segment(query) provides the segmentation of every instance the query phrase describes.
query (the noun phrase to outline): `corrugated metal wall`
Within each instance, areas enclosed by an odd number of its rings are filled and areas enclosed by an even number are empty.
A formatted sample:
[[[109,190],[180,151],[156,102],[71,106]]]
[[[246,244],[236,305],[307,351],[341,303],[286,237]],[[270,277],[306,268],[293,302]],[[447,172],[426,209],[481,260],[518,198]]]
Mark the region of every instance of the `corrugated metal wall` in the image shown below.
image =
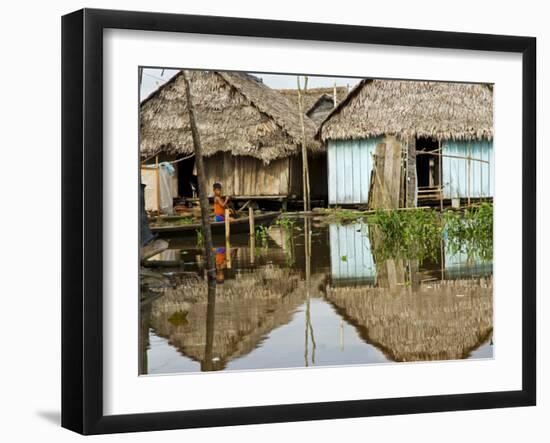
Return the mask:
[[[470,198],[492,197],[494,190],[494,166],[493,145],[492,141],[474,141],[470,142],[462,141],[453,141],[447,140],[442,143],[443,157],[443,163],[442,168],[444,191],[444,198],[467,198],[469,193]],[[491,162],[489,164],[472,160],[470,162],[470,182],[468,185],[468,160],[460,158],[449,157],[446,155],[464,157],[470,155],[473,159],[475,158]]]
[[[373,160],[372,155],[374,152],[377,144],[381,142],[382,138],[372,138],[361,140],[347,140],[329,141],[328,146],[328,180],[329,204],[366,204],[368,200],[368,195],[370,183],[370,176],[373,165]]]
[[[368,226],[360,223],[355,224],[341,225],[333,224],[329,225],[331,265],[331,277],[336,280],[343,279],[374,279],[376,274],[376,270],[372,253],[370,241],[368,235]]]

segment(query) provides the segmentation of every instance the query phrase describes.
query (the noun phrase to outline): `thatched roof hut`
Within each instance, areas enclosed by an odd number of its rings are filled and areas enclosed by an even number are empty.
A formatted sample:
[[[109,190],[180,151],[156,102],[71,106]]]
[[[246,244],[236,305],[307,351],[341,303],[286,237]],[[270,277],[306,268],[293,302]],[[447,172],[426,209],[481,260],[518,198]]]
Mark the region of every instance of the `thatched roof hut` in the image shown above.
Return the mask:
[[[297,106],[284,95],[262,83],[260,79],[246,73],[209,71],[190,71],[191,94],[205,159],[206,178],[210,192],[213,182],[222,182],[225,193],[236,199],[272,199],[283,202],[302,196],[301,161],[302,127]],[[188,116],[183,73],[182,71],[140,103],[140,151],[143,159],[159,154],[167,161],[192,155],[194,151]],[[193,197],[196,193],[194,158],[176,163],[177,172],[174,187],[178,191],[172,196]],[[324,198],[327,192],[326,183],[326,162],[319,160],[322,156],[312,155],[310,167],[311,173],[321,178],[313,183],[311,193],[313,197]],[[314,139],[316,127],[313,121],[306,117],[304,121],[308,153],[317,154],[324,152],[322,144]],[[146,190],[152,192],[153,178],[149,177],[150,184]]]
[[[300,119],[297,109],[285,96],[270,88],[254,77],[245,73],[213,71],[190,71],[191,93],[204,154],[207,158],[219,152],[229,152],[236,156],[250,156],[267,163],[299,152],[302,136]],[[193,153],[193,147],[185,97],[185,85],[182,71],[141,103],[140,112],[140,148],[142,156],[149,156],[162,152],[169,154],[185,155]],[[308,143],[308,149],[312,152],[318,152],[322,149],[320,143],[313,140],[315,126],[312,121],[306,119],[305,126]]]
[[[377,158],[407,158],[407,164],[400,173],[394,169],[379,171],[380,182],[393,189],[388,195],[405,206],[415,206],[418,199],[485,198],[492,196],[493,120],[493,85],[426,81],[363,79],[327,117],[321,124],[316,137],[327,145],[329,177],[329,203],[334,204],[367,204],[369,200],[371,173],[374,169],[373,157],[377,146],[381,146]],[[465,158],[474,159],[470,166],[466,168]],[[417,151],[424,151],[422,156],[416,157]],[[394,165],[395,161],[385,162],[380,163]],[[441,165],[439,151],[444,157]]]
[[[490,338],[493,330],[493,283],[491,278],[423,283],[416,292],[404,287],[400,289],[332,287],[327,288],[327,298],[333,305],[339,314],[354,326],[363,339],[381,349],[390,360],[401,362],[459,359],[467,358],[471,353]]]
[[[396,135],[403,139],[411,137],[427,137],[442,140],[468,140],[493,139],[493,94],[491,85],[443,82],[365,79],[356,85],[346,98],[333,110],[319,128],[318,135],[323,141],[332,140],[355,140],[387,135]]]

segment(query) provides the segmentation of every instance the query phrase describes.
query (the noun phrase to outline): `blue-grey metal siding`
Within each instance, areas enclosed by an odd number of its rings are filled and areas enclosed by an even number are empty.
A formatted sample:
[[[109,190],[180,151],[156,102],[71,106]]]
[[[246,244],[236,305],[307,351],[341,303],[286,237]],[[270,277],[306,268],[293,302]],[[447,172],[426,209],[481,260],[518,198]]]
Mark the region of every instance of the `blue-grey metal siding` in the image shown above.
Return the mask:
[[[447,140],[442,143],[442,151],[443,155],[442,164],[443,186],[444,198],[468,198],[468,192],[471,198],[489,197],[493,197],[494,187],[494,174],[493,145],[492,141],[455,141]],[[453,156],[462,157],[467,157],[469,154],[472,158],[470,165],[470,179],[468,185],[468,165],[469,161],[466,159],[451,157]],[[489,164],[473,160],[474,159],[481,159],[489,162]]]
[[[328,180],[329,204],[366,204],[368,201],[368,195],[370,183],[370,177],[373,166],[373,154],[377,144],[381,142],[381,138],[371,138],[360,140],[347,140],[329,141],[328,146]]]

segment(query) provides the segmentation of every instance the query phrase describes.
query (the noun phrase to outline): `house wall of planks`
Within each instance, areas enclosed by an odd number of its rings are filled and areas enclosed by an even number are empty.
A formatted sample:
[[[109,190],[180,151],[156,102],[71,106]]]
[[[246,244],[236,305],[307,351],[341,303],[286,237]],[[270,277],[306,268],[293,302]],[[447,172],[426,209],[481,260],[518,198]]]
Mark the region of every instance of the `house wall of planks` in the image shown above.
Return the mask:
[[[219,181],[223,186],[223,194],[235,196],[288,196],[291,187],[290,178],[290,158],[278,159],[266,164],[256,158],[241,156],[234,156],[229,153],[219,153],[205,159],[206,179],[209,186]],[[212,195],[212,188],[208,192]]]
[[[446,140],[442,142],[442,151],[443,157],[442,161],[443,189],[444,198],[482,198],[493,197],[494,191],[494,160],[493,145],[492,141],[485,140],[477,141],[456,141]],[[483,162],[476,161],[476,159],[483,160]]]
[[[328,143],[328,194],[329,204],[335,205],[346,204],[367,204],[369,195],[370,179],[373,166],[373,156],[377,144],[381,142],[382,137],[357,140],[330,140]]]

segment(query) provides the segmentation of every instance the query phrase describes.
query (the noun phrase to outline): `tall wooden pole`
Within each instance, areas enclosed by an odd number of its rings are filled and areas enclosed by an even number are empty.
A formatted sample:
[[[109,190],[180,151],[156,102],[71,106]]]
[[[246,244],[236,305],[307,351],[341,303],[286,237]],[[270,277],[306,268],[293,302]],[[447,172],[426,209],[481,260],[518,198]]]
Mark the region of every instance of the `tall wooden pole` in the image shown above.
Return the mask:
[[[161,215],[161,199],[160,178],[160,174],[159,159],[158,155],[156,155],[155,160],[155,169],[156,189],[157,211],[157,216],[160,217]]]
[[[297,76],[298,103],[302,134],[302,142],[303,178],[303,189],[304,211],[308,213],[311,209],[310,200],[310,188],[309,173],[307,151],[307,147],[305,129],[303,99],[299,76]],[[307,91],[308,77],[305,75],[304,86],[304,95]]]
[[[188,116],[192,134],[197,172],[199,200],[200,203],[202,227],[204,239],[205,257],[205,262],[207,270],[208,283],[209,287],[215,287],[216,279],[215,258],[213,252],[213,245],[211,228],[210,223],[210,205],[209,205],[205,171],[202,152],[202,147],[196,123],[193,105],[190,90],[190,83],[187,71],[183,71],[183,75],[188,112]]]
[[[440,210],[442,213],[443,209],[443,187],[442,176],[443,178],[442,169],[442,150],[441,141],[439,141],[438,144],[438,167],[439,171],[438,172],[439,187],[440,201]]]

